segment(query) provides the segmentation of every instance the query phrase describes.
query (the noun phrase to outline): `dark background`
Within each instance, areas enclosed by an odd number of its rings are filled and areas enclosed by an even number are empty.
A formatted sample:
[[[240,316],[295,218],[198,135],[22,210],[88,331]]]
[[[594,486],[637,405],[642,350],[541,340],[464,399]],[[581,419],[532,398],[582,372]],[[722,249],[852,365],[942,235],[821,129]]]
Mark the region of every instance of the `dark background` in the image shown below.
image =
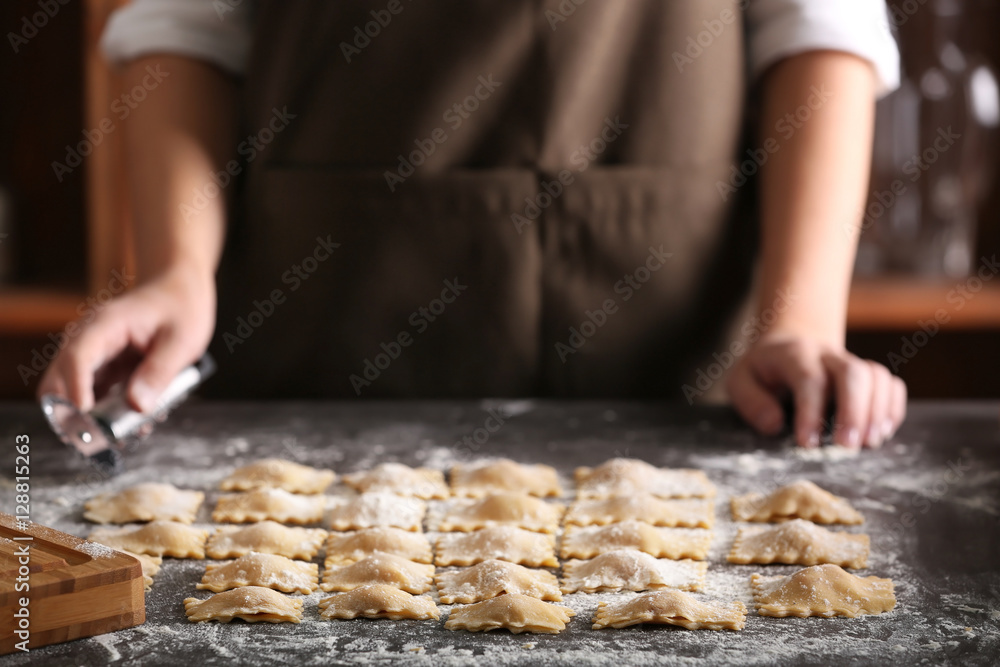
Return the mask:
[[[0,46],[0,86],[4,93],[0,110],[0,186],[11,194],[14,205],[5,240],[0,241],[0,268],[8,267],[0,282],[0,398],[26,398],[33,394],[36,378],[25,385],[16,368],[31,361],[32,353],[50,342],[49,332],[57,332],[89,291],[88,245],[90,241],[87,175],[93,161],[87,161],[59,184],[50,163],[64,159],[67,144],[77,144],[85,127],[85,79],[88,24],[93,31],[93,16],[106,13],[118,0],[71,0],[15,54],[7,33],[21,31],[23,17],[39,12],[38,0],[6,0],[0,4],[0,27],[5,38]],[[1000,307],[985,320],[946,328],[899,371],[915,397],[1000,397]],[[1000,2],[996,0],[965,0],[961,43],[965,52],[985,55],[996,71],[1000,70]],[[890,322],[853,317],[847,346],[858,354],[884,362],[917,327],[914,317]],[[978,255],[1000,254],[1000,171],[998,167],[991,191],[979,214]],[[901,27],[904,63],[919,55],[923,44],[929,43],[929,0],[924,0],[919,11]],[[930,314],[940,303],[940,291],[924,295],[919,289],[899,291],[901,299],[925,300]],[[1000,279],[981,303],[1000,303]],[[992,157],[1000,167],[1000,151]]]

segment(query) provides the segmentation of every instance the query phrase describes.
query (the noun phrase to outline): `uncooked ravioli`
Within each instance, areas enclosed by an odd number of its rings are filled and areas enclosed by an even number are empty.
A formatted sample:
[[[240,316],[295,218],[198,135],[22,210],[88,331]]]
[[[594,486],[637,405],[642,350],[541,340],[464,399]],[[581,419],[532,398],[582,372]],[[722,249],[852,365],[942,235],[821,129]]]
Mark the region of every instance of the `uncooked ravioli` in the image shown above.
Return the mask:
[[[474,604],[456,607],[451,611],[444,627],[450,630],[466,630],[470,632],[488,631],[496,629],[505,629],[516,634],[524,632],[555,634],[563,631],[575,612],[564,606],[547,603],[535,598],[515,593],[509,593]]]
[[[246,586],[218,593],[205,600],[192,597],[183,601],[188,621],[195,622],[217,621],[227,624],[236,618],[252,623],[257,622],[279,623],[284,622],[299,623],[302,618],[302,609],[303,599],[290,597],[268,588],[253,586]]]
[[[94,522],[104,524],[111,523],[118,524],[159,520],[173,521],[190,524],[195,520],[198,510],[204,499],[204,493],[192,490],[182,490],[170,484],[162,483],[142,483],[112,494],[101,494],[85,502],[84,518]]]

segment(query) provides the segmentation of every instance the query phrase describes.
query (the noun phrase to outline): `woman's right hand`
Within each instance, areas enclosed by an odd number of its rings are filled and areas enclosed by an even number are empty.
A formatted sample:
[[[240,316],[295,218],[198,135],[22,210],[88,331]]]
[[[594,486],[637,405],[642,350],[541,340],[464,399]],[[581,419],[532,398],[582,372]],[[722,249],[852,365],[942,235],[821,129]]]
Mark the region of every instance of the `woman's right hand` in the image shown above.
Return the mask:
[[[70,401],[82,411],[90,410],[95,400],[95,387],[125,378],[112,376],[122,368],[133,371],[127,382],[127,396],[133,408],[149,413],[155,410],[158,398],[170,382],[183,368],[197,360],[208,346],[214,329],[216,300],[214,278],[196,277],[195,272],[178,269],[139,285],[109,303],[69,341],[49,365],[38,387],[38,395],[54,394]]]

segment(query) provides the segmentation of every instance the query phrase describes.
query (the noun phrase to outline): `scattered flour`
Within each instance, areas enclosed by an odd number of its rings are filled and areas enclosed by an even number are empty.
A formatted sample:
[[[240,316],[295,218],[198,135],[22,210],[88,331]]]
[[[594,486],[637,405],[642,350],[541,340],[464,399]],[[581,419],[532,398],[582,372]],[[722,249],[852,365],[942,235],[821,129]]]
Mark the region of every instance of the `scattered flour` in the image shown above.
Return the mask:
[[[94,558],[104,558],[112,556],[115,552],[113,549],[102,544],[94,542],[83,542],[75,547],[76,550],[86,554]]]
[[[826,462],[839,461],[856,458],[861,455],[862,449],[852,449],[837,445],[829,445],[810,449],[799,447],[793,449],[795,457],[801,460],[808,461],[824,461]]]
[[[590,417],[576,417],[580,433],[572,442],[547,439],[504,426],[485,455],[554,464],[569,490],[573,467],[585,452],[588,466],[614,456],[634,456],[656,463],[703,468],[719,489],[705,587],[698,599],[744,602],[750,610],[745,629],[739,633],[638,626],[621,630],[590,630],[591,618],[599,602],[621,601],[634,593],[568,594],[561,603],[578,613],[565,632],[557,636],[451,632],[442,629],[451,607],[442,605],[440,622],[397,622],[385,620],[325,621],[317,615],[317,602],[329,593],[305,595],[302,624],[188,623],[180,600],[209,595],[193,588],[204,572],[205,561],[166,559],[147,598],[147,624],[110,635],[39,649],[30,658],[49,664],[200,664],[211,662],[257,665],[323,665],[336,662],[367,667],[391,664],[463,667],[473,661],[502,666],[557,663],[587,667],[604,664],[712,666],[789,665],[806,660],[866,664],[987,664],[1000,650],[1000,591],[990,592],[996,578],[954,574],[930,587],[914,556],[919,547],[917,530],[898,530],[899,516],[912,498],[940,479],[944,471],[918,467],[922,447],[900,445],[857,457],[831,452],[803,457],[798,449],[754,450],[750,439],[730,453],[718,446],[669,449],[662,431],[626,420],[627,411],[615,411],[614,420],[602,409]],[[115,492],[140,482],[160,481],[207,492],[197,523],[210,523],[209,514],[219,497],[218,482],[237,466],[266,456],[280,456],[342,472],[367,468],[388,460],[446,470],[462,459],[451,445],[483,418],[462,413],[454,416],[455,429],[444,437],[413,416],[373,428],[368,425],[319,429],[307,419],[292,438],[288,420],[255,420],[243,430],[223,432],[217,440],[172,433],[169,424],[152,436],[126,473],[109,480],[83,474],[33,485],[34,520],[83,537],[93,527],[82,520],[82,502],[98,493]],[[729,514],[729,497],[748,492],[766,492],[799,478],[811,479],[830,491],[849,497],[868,519],[863,526],[846,529],[872,535],[871,566],[860,574],[893,578],[899,605],[890,614],[856,619],[768,619],[753,614],[750,574],[787,575],[797,567],[734,565],[724,561],[737,529]],[[981,499],[991,492],[989,471],[971,472],[949,487],[945,497]],[[490,402],[508,414],[540,419],[535,402]],[[586,431],[622,423],[611,442]],[[349,497],[351,492],[338,485],[327,495]],[[985,501],[970,500],[965,509],[976,512],[975,504],[996,508]],[[30,664],[26,658],[7,656],[9,665]],[[940,590],[959,591],[944,599]]]
[[[114,645],[121,640],[116,632],[111,634],[99,635],[91,639],[94,643],[102,647],[107,653],[106,659],[107,663],[112,663],[121,659],[121,654]]]

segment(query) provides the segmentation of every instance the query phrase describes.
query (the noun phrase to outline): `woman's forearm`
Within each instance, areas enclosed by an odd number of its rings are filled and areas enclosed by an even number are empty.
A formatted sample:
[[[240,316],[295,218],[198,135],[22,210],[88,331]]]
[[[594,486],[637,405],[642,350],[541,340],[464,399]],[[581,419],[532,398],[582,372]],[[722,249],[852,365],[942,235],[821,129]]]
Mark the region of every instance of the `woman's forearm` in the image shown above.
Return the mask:
[[[212,179],[234,155],[236,84],[230,77],[210,65],[185,57],[159,55],[137,59],[127,66],[124,77],[128,89],[150,81],[149,71],[156,71],[162,79],[132,111],[126,124],[126,155],[139,282],[145,282],[171,275],[182,275],[204,283],[213,280],[224,242],[227,192],[218,190]]]
[[[135,409],[153,413],[164,390],[182,368],[202,354],[210,342],[215,322],[215,274],[225,235],[225,193],[211,187],[214,176],[232,156],[235,130],[234,112],[236,95],[234,82],[218,70],[188,58],[155,55],[132,62],[123,74],[126,90],[145,89],[145,97],[130,96],[129,113],[124,123],[126,160],[139,284],[110,302],[71,339],[49,367],[40,384],[38,393],[62,396],[86,411],[95,403],[97,379],[127,381],[129,400]],[[141,353],[136,366],[134,352]]]
[[[761,169],[762,240],[758,300],[760,310],[772,307],[780,289],[791,303],[772,329],[810,335],[827,344],[843,346],[848,296],[861,213],[868,185],[874,118],[875,75],[870,63],[842,52],[824,51],[801,54],[784,60],[769,71],[763,84],[762,138],[776,137],[779,147]]]
[[[762,230],[758,308],[780,315],[732,370],[726,384],[735,409],[763,433],[778,434],[787,415],[780,399],[793,397],[795,438],[802,446],[818,446],[823,430],[830,426],[834,442],[848,447],[879,446],[904,420],[906,409],[906,386],[883,365],[856,357],[844,348],[847,303],[862,208],[867,190],[874,119],[875,73],[867,62],[847,54],[829,51],[808,53],[783,60],[765,76],[763,110],[763,144],[770,157],[761,170]],[[828,424],[825,415],[830,398],[837,404],[833,422]]]

